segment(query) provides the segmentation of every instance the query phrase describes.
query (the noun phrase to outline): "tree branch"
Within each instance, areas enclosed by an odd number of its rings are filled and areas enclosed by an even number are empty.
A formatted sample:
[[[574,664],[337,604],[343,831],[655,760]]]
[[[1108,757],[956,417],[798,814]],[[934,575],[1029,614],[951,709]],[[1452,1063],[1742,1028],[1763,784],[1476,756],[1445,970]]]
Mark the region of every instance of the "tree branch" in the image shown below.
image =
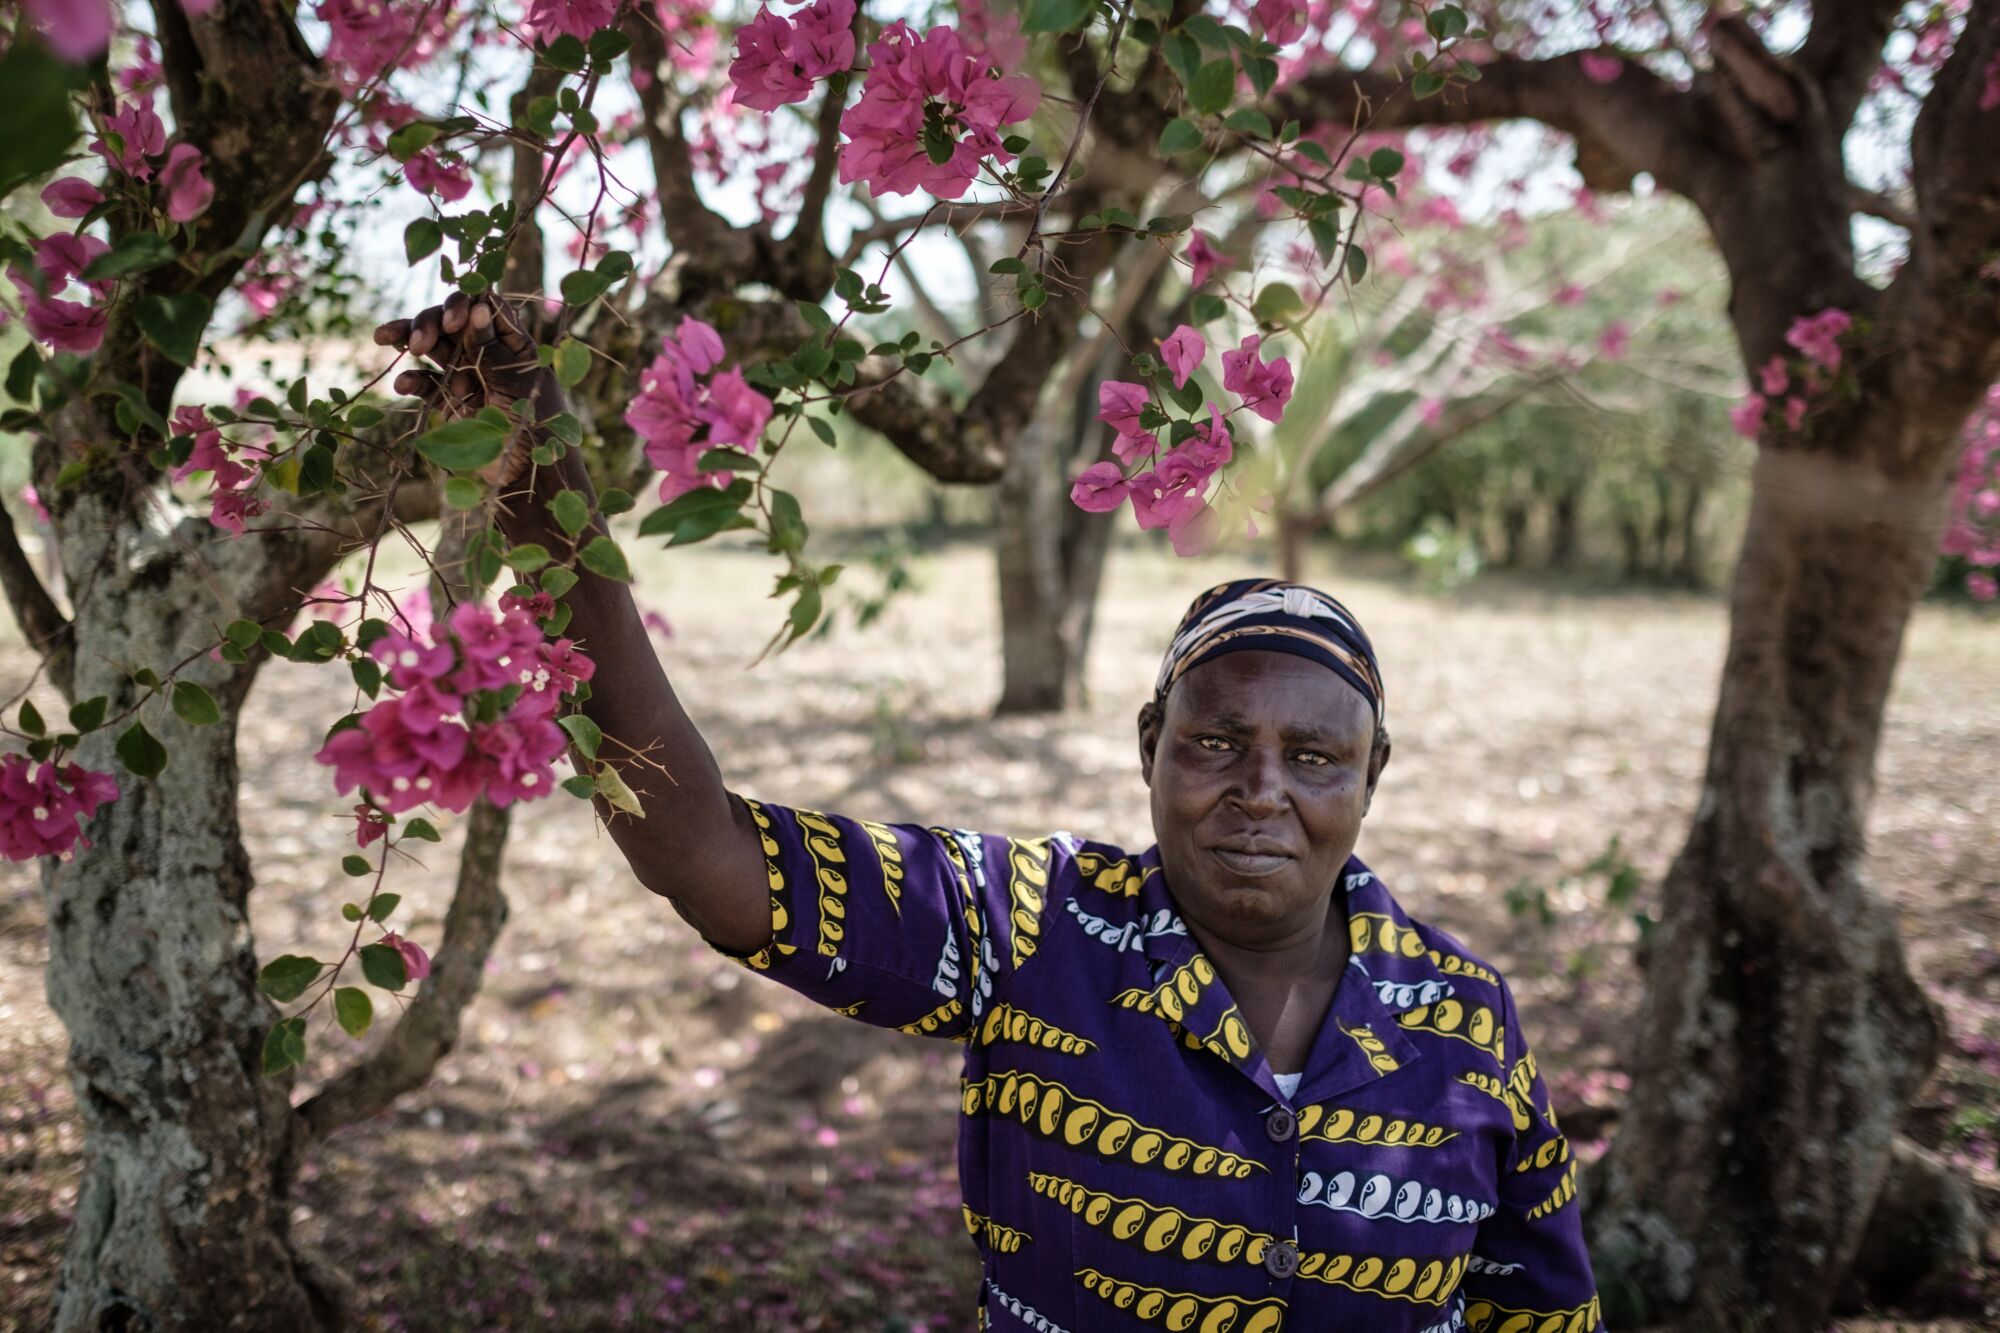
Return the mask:
[[[546,163],[540,148],[524,136],[512,140],[510,197],[516,211],[515,229],[509,244],[501,285],[503,292],[513,296],[540,294],[546,279],[544,235],[534,213],[539,204]],[[528,104],[538,97],[553,96],[562,78],[561,70],[537,61],[524,86],[510,100],[511,124],[523,124]]]
[[[0,505],[0,585],[28,644],[44,661],[51,681],[64,697],[73,703],[74,643],[71,625],[41,581],[21,545],[11,517],[4,505]]]
[[[1811,29],[1795,60],[1799,68],[1819,86],[1829,121],[1837,133],[1844,134],[1864,97],[1874,73],[1881,63],[1884,46],[1904,0],[1813,0]]]
[[[1538,61],[1502,56],[1480,64],[1478,82],[1456,83],[1434,97],[1419,101],[1397,74],[1369,69],[1327,68],[1303,77],[1279,96],[1277,118],[1299,118],[1307,127],[1331,122],[1343,128],[1383,130],[1513,119],[1533,119],[1572,136],[1578,144],[1578,164],[1593,190],[1624,189],[1638,172],[1650,173],[1664,188],[1692,197],[1714,154],[1692,97],[1629,61],[1610,84],[1595,83],[1583,71],[1579,52]]]

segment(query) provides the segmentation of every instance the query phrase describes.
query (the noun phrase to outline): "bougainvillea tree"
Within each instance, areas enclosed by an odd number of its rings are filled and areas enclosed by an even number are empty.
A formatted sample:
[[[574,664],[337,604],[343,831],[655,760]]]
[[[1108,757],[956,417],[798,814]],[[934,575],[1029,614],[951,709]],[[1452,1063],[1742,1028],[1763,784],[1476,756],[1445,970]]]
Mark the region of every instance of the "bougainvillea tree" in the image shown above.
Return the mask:
[[[1727,263],[1762,453],[1706,800],[1671,884],[1635,1073],[1635,1112],[1608,1162],[1592,1217],[1609,1282],[1698,1317],[1751,1308],[1766,1328],[1817,1327],[1882,1181],[1897,1111],[1930,1060],[1930,1018],[1858,870],[1872,758],[1897,643],[1933,552],[1964,421],[1995,371],[1999,170],[1977,148],[1992,127],[2000,16],[1993,8],[1828,2],[1702,22],[1696,6],[1047,0],[878,11],[852,0],[715,9],[702,0],[18,0],[1,60],[0,190],[46,210],[10,214],[0,245],[29,339],[4,381],[62,557],[67,613],[0,531],[0,577],[66,711],[14,710],[0,780],[13,856],[42,856],[52,934],[49,979],[91,1148],[54,1318],[58,1327],[334,1327],[343,1285],[290,1241],[285,1189],[313,1141],[418,1084],[450,1043],[504,909],[464,891],[492,879],[493,840],[475,841],[441,942],[394,931],[393,855],[452,813],[494,811],[565,788],[630,837],[651,780],[643,741],[599,727],[588,646],[564,639],[571,592],[630,572],[605,519],[646,503],[631,539],[682,544],[742,531],[772,554],[787,643],[817,623],[839,568],[816,559],[800,504],[771,479],[772,460],[855,427],[877,432],[940,482],[995,482],[1026,458],[1084,509],[1123,513],[1190,553],[1247,524],[1266,502],[1233,465],[1245,423],[1282,421],[1295,389],[1298,330],[1370,273],[1376,235],[1426,178],[1496,141],[1415,139],[1411,128],[1529,117],[1573,136],[1584,183],[1619,190],[1642,172],[1701,207]],[[339,674],[354,703],[316,755],[355,831],[341,941],[255,959],[245,922],[252,873],[237,828],[235,722],[256,673],[273,659]],[[449,378],[420,404],[393,396],[425,376],[294,377],[202,403],[177,391],[225,329],[363,328],[397,311],[365,311],[353,250],[381,188],[425,201],[402,232],[402,257],[495,343],[565,392],[497,395]],[[889,290],[914,245],[943,228],[974,240],[982,320],[929,337]],[[538,470],[592,463],[605,485],[547,495],[547,543],[504,538],[493,468],[522,449]],[[295,1108],[287,1094],[307,1044],[370,1028],[375,999],[422,983],[388,1040]],[[1839,148],[1861,107],[1908,130],[1907,195],[1848,181]],[[1036,432],[1046,395],[1095,402],[1090,466],[1070,469]],[[1871,283],[1848,238],[1857,207],[1908,228],[1900,271]],[[377,577],[377,550],[411,547],[437,572],[423,601]],[[321,584],[352,553],[352,586]]]

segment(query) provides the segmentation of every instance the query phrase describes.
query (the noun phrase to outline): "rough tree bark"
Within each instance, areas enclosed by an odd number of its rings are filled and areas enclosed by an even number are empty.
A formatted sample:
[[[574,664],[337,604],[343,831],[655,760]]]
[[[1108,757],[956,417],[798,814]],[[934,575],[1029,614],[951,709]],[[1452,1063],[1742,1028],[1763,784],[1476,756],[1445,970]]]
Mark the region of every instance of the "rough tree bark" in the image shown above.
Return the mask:
[[[1293,96],[1341,124],[1366,99],[1379,126],[1532,117],[1575,136],[1587,182],[1620,189],[1640,170],[1701,207],[1731,272],[1731,315],[1746,367],[1788,352],[1783,335],[1793,319],[1837,306],[1866,320],[1848,352],[1860,395],[1822,401],[1801,436],[1771,422],[1761,439],[1749,525],[1733,584],[1728,650],[1698,814],[1666,882],[1633,1054],[1626,1121],[1583,1195],[1609,1323],[1665,1319],[1686,1330],[1749,1329],[1801,1333],[1822,1327],[1884,1187],[1901,1110],[1935,1059],[1937,1021],[1906,965],[1892,914],[1863,875],[1866,824],[1885,703],[1904,630],[1933,560],[1946,487],[1964,421],[2000,370],[2000,287],[1989,264],[2000,238],[2000,164],[1986,148],[1996,117],[1977,107],[1983,72],[2000,52],[2000,6],[1974,6],[1916,121],[1911,144],[1917,215],[1907,265],[1882,292],[1856,276],[1841,146],[1899,7],[1893,0],[1816,4],[1812,31],[1795,59],[1774,58],[1741,18],[1717,18],[1708,30],[1711,66],[1680,90],[1627,62],[1611,84],[1594,85],[1574,57],[1493,60],[1478,83],[1420,105],[1374,73],[1317,76]]]

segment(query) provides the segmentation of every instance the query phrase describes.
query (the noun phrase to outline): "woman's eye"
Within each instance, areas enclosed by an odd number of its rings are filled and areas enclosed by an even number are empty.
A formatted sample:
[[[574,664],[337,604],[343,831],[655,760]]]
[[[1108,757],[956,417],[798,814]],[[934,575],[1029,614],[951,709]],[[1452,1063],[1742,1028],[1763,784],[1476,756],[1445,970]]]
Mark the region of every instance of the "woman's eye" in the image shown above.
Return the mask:
[[[1299,753],[1297,757],[1302,761],[1314,766],[1322,766],[1332,763],[1330,757],[1320,752],[1308,751]]]
[[[1197,744],[1206,750],[1219,751],[1227,749],[1229,743],[1222,738],[1214,736],[1203,736],[1197,738]]]

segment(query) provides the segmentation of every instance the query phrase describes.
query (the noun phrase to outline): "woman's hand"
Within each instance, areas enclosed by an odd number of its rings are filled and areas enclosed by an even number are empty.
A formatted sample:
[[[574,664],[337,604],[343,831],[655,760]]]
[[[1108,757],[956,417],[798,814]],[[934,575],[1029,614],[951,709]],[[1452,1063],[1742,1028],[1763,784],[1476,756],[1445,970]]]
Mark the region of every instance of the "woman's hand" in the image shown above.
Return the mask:
[[[391,320],[374,330],[376,344],[397,347],[434,362],[438,369],[418,365],[400,372],[392,385],[397,392],[422,398],[453,418],[469,416],[490,405],[509,410],[518,399],[532,403],[533,418],[513,433],[501,457],[478,474],[495,487],[511,486],[526,473],[532,452],[543,433],[533,427],[567,409],[562,389],[551,370],[539,364],[535,339],[524,330],[520,316],[507,301],[486,293],[474,298],[455,291],[441,305],[429,307],[412,319]]]

